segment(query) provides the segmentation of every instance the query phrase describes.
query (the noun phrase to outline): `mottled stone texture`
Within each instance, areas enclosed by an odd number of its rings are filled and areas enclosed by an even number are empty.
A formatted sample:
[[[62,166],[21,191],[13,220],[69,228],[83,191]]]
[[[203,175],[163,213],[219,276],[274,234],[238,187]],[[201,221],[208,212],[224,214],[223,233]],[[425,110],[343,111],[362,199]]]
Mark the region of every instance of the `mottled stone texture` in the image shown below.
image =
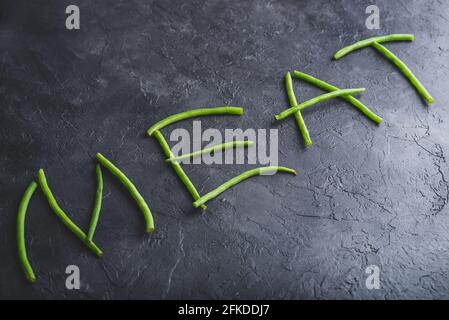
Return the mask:
[[[60,0],[12,1],[0,3],[0,298],[251,298],[362,299],[449,298],[449,174],[446,159],[449,148],[449,90],[449,4],[445,1],[376,1],[381,11],[381,31],[365,29],[365,9],[372,1],[228,1]],[[190,197],[167,164],[157,143],[144,135],[148,126],[165,116],[191,108],[224,104],[242,105],[246,111],[243,117],[214,117],[203,120],[203,127],[228,128],[279,128],[280,164],[298,169],[299,176],[282,175],[253,178],[211,202],[205,215],[193,209]],[[79,226],[87,230],[95,192],[94,154],[99,151],[111,159],[133,180],[151,205],[157,228],[151,236],[145,235],[143,218],[125,190],[105,171],[105,199],[95,240],[106,254],[99,260],[55,218],[39,191],[32,200],[27,217],[27,248],[39,282],[29,286],[21,271],[16,252],[15,233],[16,208],[21,195],[40,167],[45,168],[50,185],[61,205]],[[367,87],[362,100],[386,120],[378,127],[345,102],[335,99],[303,112],[315,145],[306,151],[293,118],[277,123],[272,117],[288,105],[283,84],[283,73],[297,68],[341,87]],[[387,33],[415,33],[415,42],[386,45],[407,63],[435,97],[435,104],[427,107],[402,75],[370,47],[334,62],[330,59],[336,50],[361,38]],[[185,168],[202,194],[249,167],[240,165],[190,166]],[[65,6],[75,3],[81,8],[81,31],[65,30]],[[65,268],[72,263],[80,267],[82,286],[78,292],[65,289]],[[365,289],[365,268],[372,263],[381,268],[381,290]],[[295,91],[300,102],[322,92],[295,79]],[[192,128],[189,121],[174,127]]]

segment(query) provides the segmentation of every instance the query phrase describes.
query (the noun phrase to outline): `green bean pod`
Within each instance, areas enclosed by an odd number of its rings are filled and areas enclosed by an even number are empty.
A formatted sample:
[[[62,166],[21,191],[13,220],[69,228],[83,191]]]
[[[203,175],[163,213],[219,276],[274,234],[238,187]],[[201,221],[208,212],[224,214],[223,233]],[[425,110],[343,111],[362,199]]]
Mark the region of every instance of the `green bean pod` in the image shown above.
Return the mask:
[[[207,108],[203,108],[191,110],[172,115],[158,122],[152,126],[147,130],[148,135],[151,136],[158,130],[160,130],[164,127],[179,121],[200,116],[219,115],[243,115],[243,108],[239,107],[227,106],[220,106],[222,107]]]
[[[373,42],[372,45],[376,50],[382,54],[394,64],[405,76],[415,88],[422,97],[429,103],[433,103],[434,99],[428,91],[416,77],[411,70],[407,67],[405,63],[401,60],[393,53],[385,47],[377,42]]]
[[[263,167],[249,170],[229,180],[221,185],[215,189],[204,195],[193,203],[193,206],[196,208],[200,206],[210,200],[216,197],[225,191],[243,181],[253,176],[259,175],[270,172],[284,172],[296,175],[296,171],[290,168],[273,166],[269,166],[267,167]]]
[[[98,163],[96,166],[96,173],[97,187],[94,205],[91,217],[89,228],[87,235],[87,240],[92,241],[99,218],[100,213],[102,204],[103,192],[103,180],[101,167]]]
[[[187,159],[194,158],[204,154],[210,154],[218,151],[222,151],[233,148],[238,148],[249,147],[255,144],[253,143],[255,142],[247,140],[249,141],[234,141],[220,144],[209,147],[190,153],[184,154],[180,156],[175,157],[166,159],[165,161],[168,162],[178,162],[182,160]]]
[[[38,180],[41,188],[46,198],[49,205],[52,210],[61,221],[67,227],[90,249],[98,256],[102,256],[102,250],[96,246],[96,244],[88,240],[86,235],[66,214],[60,207],[57,202],[52,193],[48,185],[43,169],[38,170]]]
[[[146,223],[146,230],[149,234],[154,231],[154,222],[152,214],[146,202],[135,186],[126,176],[126,175],[111,162],[100,153],[96,153],[96,158],[100,163],[104,167],[110,171],[125,187],[129,192],[131,196],[135,201],[139,207],[142,213]]]
[[[359,41],[355,43],[345,47],[341,49],[334,54],[334,59],[337,60],[350,53],[356,50],[370,46],[375,42],[380,43],[384,42],[401,41],[414,41],[414,35],[410,34],[391,34],[389,35],[379,36],[373,37]]]
[[[17,242],[19,258],[23,268],[23,270],[28,281],[32,283],[36,283],[36,277],[27,256],[25,241],[25,222],[26,214],[29,202],[35,191],[37,187],[37,182],[32,181],[25,191],[25,192],[19,204],[17,219]]]
[[[339,97],[341,96],[357,94],[366,90],[363,88],[357,88],[355,89],[344,89],[331,92],[315,97],[294,107],[287,109],[280,113],[275,116],[276,120],[281,120],[293,114],[299,110],[303,110],[315,104],[329,100],[333,98]]]
[[[294,113],[295,117],[296,120],[303,138],[307,147],[311,146],[312,145],[312,141],[306,125],[303,118],[300,110],[298,110],[298,111]],[[294,107],[294,106],[298,105],[298,103],[293,89],[292,78],[290,72],[287,72],[286,76],[285,77],[285,81],[286,89],[290,105],[290,107]]]

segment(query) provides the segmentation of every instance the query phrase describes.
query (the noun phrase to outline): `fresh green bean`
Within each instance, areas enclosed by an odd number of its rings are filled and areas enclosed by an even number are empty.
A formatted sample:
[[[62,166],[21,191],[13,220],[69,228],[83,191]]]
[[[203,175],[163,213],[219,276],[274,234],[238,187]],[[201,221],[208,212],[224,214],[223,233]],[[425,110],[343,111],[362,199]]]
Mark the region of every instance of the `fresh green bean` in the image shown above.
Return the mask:
[[[289,116],[299,110],[303,110],[317,103],[329,100],[330,99],[342,96],[356,94],[363,92],[366,89],[362,88],[355,89],[344,89],[331,92],[318,96],[300,104],[294,107],[289,108],[278,114],[274,117],[278,120],[281,120]]]
[[[328,91],[336,91],[341,89],[305,73],[294,70],[292,75],[297,78],[305,81],[323,90]],[[379,124],[384,120],[374,113],[360,101],[354,97],[349,95],[345,96],[341,96],[342,99],[350,103],[359,110],[366,116],[370,119],[377,124]]]
[[[292,169],[283,167],[270,166],[268,167],[262,167],[250,170],[247,171],[229,180],[210,192],[204,195],[193,203],[193,206],[196,208],[210,200],[216,197],[228,189],[245,180],[253,176],[258,175],[269,172],[284,172],[294,174],[296,175],[296,171]]]
[[[200,196],[194,185],[192,183],[179,163],[174,160],[171,165],[195,201],[200,198]],[[173,158],[174,156],[167,142],[159,130],[154,131],[152,136],[158,141],[164,153],[167,158]],[[207,206],[203,205],[200,207],[204,210],[207,210]]]
[[[403,61],[402,61],[394,54],[389,50],[382,45],[377,42],[373,42],[372,45],[377,51],[381,53],[394,64],[395,64],[399,69],[411,83],[422,97],[429,103],[433,103],[434,99],[427,90],[406,65]]]
[[[184,159],[188,159],[196,157],[205,154],[209,154],[225,150],[232,148],[247,147],[253,146],[255,142],[247,140],[249,141],[234,141],[216,145],[206,148],[190,153],[184,154],[180,156],[175,157],[166,159],[166,162],[178,162]]]
[[[353,51],[372,45],[375,42],[380,43],[384,42],[401,41],[414,41],[414,35],[410,34],[389,34],[391,35],[377,36],[362,40],[341,49],[334,54],[334,59],[337,60],[348,54]]]
[[[158,122],[152,126],[146,131],[150,137],[156,130],[160,130],[164,127],[176,122],[181,121],[186,119],[200,116],[217,115],[243,115],[243,108],[239,107],[225,106],[220,107],[210,108],[203,108],[186,111],[181,113],[175,114],[164,119]]]
[[[35,191],[37,187],[37,182],[32,181],[25,191],[25,192],[20,202],[18,211],[17,220],[17,241],[19,257],[21,263],[24,271],[25,275],[29,282],[34,283],[36,279],[35,275],[27,257],[26,247],[25,242],[25,222],[26,214],[29,202]]]
[[[129,192],[131,196],[135,201],[139,207],[142,213],[146,223],[146,230],[149,234],[154,231],[154,223],[152,214],[146,202],[133,183],[127,178],[125,174],[106,158],[100,153],[96,153],[96,158],[100,163],[104,167],[110,171],[125,187]]]
[[[97,247],[95,243],[87,240],[87,236],[65,213],[60,207],[57,202],[52,193],[48,185],[43,169],[38,170],[38,180],[41,188],[51,208],[55,214],[59,217],[63,224],[71,230],[79,239],[85,243],[87,247],[91,249],[97,256],[102,256],[102,251]]]
[[[302,116],[301,111],[298,110],[298,111],[294,113],[295,117],[301,133],[305,142],[306,146],[310,146],[312,145],[312,141],[310,137],[309,133]],[[290,72],[287,72],[287,73],[285,77],[285,83],[290,106],[291,107],[298,105],[298,103],[293,89],[292,78]]]
[[[96,171],[97,187],[94,206],[92,213],[91,218],[90,224],[87,236],[88,241],[92,241],[99,218],[100,213],[102,204],[103,190],[103,180],[101,167],[98,163],[96,166]]]

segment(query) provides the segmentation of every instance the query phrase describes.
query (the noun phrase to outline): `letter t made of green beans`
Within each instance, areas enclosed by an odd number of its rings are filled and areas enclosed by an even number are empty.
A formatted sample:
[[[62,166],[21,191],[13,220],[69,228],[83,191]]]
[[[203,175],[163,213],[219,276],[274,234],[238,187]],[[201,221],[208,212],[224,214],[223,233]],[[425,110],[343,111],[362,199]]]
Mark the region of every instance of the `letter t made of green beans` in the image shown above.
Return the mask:
[[[410,82],[425,101],[432,104],[435,100],[423,85],[406,65],[405,63],[380,43],[382,42],[401,41],[414,41],[414,36],[410,34],[389,34],[391,35],[379,36],[362,40],[341,49],[334,54],[334,59],[337,60],[351,52],[370,46],[374,48],[394,64]]]

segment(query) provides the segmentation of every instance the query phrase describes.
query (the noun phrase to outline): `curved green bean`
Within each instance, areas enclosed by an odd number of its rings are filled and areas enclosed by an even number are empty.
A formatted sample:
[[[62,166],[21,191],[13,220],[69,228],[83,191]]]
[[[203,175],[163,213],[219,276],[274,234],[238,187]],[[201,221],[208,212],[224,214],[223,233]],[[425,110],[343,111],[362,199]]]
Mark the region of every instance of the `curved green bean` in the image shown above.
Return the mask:
[[[354,89],[344,89],[338,90],[321,95],[311,99],[296,106],[285,110],[274,117],[278,120],[281,120],[289,116],[299,110],[303,110],[315,104],[329,100],[338,97],[348,95],[357,94],[366,90],[363,88],[358,88]]]
[[[399,69],[411,83],[422,97],[429,103],[433,103],[434,100],[432,96],[406,65],[394,54],[389,50],[382,45],[377,42],[373,42],[372,45],[377,51],[381,53],[394,64],[395,64]]]
[[[332,85],[314,77],[305,73],[295,70],[292,75],[297,78],[305,81],[317,87],[330,92],[340,90],[339,88]],[[384,120],[373,112],[361,102],[353,96],[347,95],[345,96],[341,96],[340,98],[348,102],[358,109],[366,116],[371,120],[377,124],[379,124]]]
[[[190,153],[184,154],[180,156],[175,157],[166,159],[165,161],[168,162],[178,162],[184,159],[187,159],[199,156],[205,154],[209,154],[213,152],[226,150],[231,148],[248,147],[255,145],[253,141],[246,140],[248,141],[234,141],[216,145],[206,148]]]
[[[195,200],[199,199],[200,195],[193,184],[190,180],[181,166],[178,162],[174,161],[170,163],[171,165],[180,179],[183,183],[193,198]],[[167,142],[159,130],[154,131],[152,136],[158,141],[164,153],[167,158],[173,158],[174,156]],[[207,206],[203,205],[200,207],[204,210],[207,210]]]
[[[290,173],[295,175],[297,174],[295,170],[289,168],[283,167],[270,166],[268,167],[262,167],[250,170],[247,171],[229,180],[210,192],[204,195],[193,203],[193,206],[196,208],[210,200],[216,197],[228,189],[245,180],[253,176],[258,175],[269,172],[283,172]]]
[[[298,111],[294,113],[299,128],[304,140],[307,147],[312,145],[312,141],[310,137],[310,135],[306,126],[300,110],[298,110]],[[290,105],[290,107],[294,107],[294,106],[298,105],[296,97],[294,93],[292,81],[292,77],[289,71],[285,76],[285,81],[286,89]]]
[[[334,59],[337,60],[348,54],[353,51],[372,45],[375,42],[380,43],[384,42],[401,41],[414,41],[414,35],[410,34],[391,34],[389,35],[379,36],[373,37],[359,41],[353,44],[343,48],[337,51],[334,55]]]
[[[36,279],[35,275],[27,257],[26,247],[25,242],[25,222],[26,214],[29,202],[35,191],[37,187],[37,182],[32,181],[25,191],[25,192],[19,204],[17,219],[17,241],[19,258],[23,268],[25,275],[29,282],[34,283]]]
[[[125,175],[125,174],[106,158],[100,153],[96,153],[96,158],[100,163],[104,167],[110,171],[125,187],[129,192],[131,196],[135,201],[139,207],[142,213],[146,223],[146,230],[149,234],[154,231],[154,223],[152,215],[150,210],[147,204],[144,199],[135,186]]]
[[[186,119],[200,116],[217,115],[243,115],[243,108],[239,107],[227,106],[221,106],[223,107],[207,108],[203,108],[191,110],[172,115],[158,122],[152,126],[146,131],[150,137],[156,130],[160,130],[164,127],[176,122],[181,121]]]
[[[96,166],[96,173],[97,187],[95,199],[94,206],[92,213],[91,218],[89,229],[87,235],[87,240],[92,241],[99,218],[100,213],[102,204],[103,190],[103,180],[101,167],[98,163]]]
[[[87,236],[65,213],[60,207],[57,202],[52,193],[48,185],[43,169],[38,170],[38,180],[41,188],[48,202],[50,207],[53,211],[60,219],[64,225],[70,229],[79,239],[85,243],[87,247],[91,249],[97,256],[102,256],[102,251],[97,247],[95,243],[87,240]]]

